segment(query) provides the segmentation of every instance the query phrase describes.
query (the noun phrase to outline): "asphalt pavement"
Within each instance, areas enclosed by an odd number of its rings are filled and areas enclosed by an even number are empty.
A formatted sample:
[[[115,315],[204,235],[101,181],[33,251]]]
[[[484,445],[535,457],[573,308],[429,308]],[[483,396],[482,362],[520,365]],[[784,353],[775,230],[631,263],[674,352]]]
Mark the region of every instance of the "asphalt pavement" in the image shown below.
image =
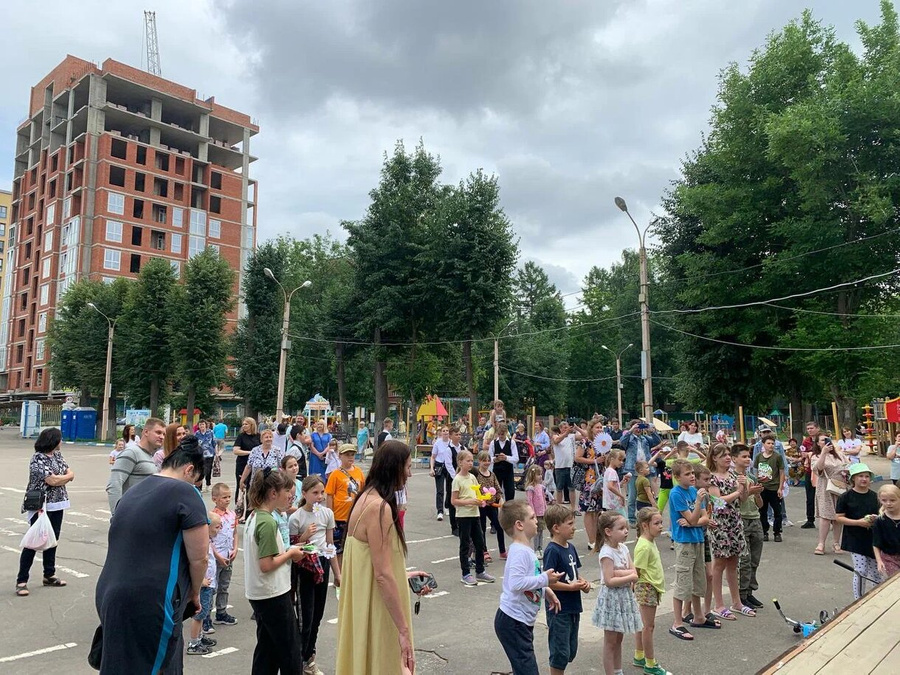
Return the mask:
[[[20,598],[13,595],[20,540],[27,526],[20,511],[33,443],[16,437],[14,429],[1,429],[0,434],[0,560],[7,571],[7,586],[0,587],[3,621],[0,625],[0,671],[23,675],[62,671],[69,675],[95,672],[85,662],[90,640],[98,622],[94,604],[94,588],[106,555],[109,516],[105,488],[108,472],[108,447],[65,444],[62,451],[77,477],[69,487],[72,508],[66,512],[57,557],[58,575],[69,582],[66,588],[41,587],[39,560],[32,569],[31,597]],[[851,573],[832,564],[832,556],[812,556],[817,531],[799,529],[804,511],[803,488],[792,488],[787,498],[787,511],[796,526],[785,529],[783,543],[766,543],[758,575],[761,587],[756,596],[766,604],[757,617],[726,622],[721,630],[696,630],[694,643],[677,641],[666,632],[671,624],[671,592],[667,592],[658,611],[656,645],[658,659],[670,672],[682,674],[744,675],[758,670],[799,641],[770,603],[777,596],[788,616],[809,621],[821,611],[844,607],[852,601]],[[419,673],[504,673],[510,670],[492,629],[499,598],[503,564],[499,559],[494,535],[488,535],[488,544],[496,561],[487,568],[499,581],[468,589],[461,584],[456,539],[451,535],[449,521],[434,521],[434,484],[425,469],[415,468],[410,483],[410,506],[406,518],[409,567],[432,571],[440,585],[433,596],[422,599],[420,614],[413,621]],[[250,606],[244,597],[242,559],[239,554],[231,587],[231,612],[240,622],[234,627],[217,626],[215,651],[207,656],[185,656],[186,673],[248,673],[255,640],[255,625],[250,619]],[[591,615],[596,599],[596,590],[585,596],[578,656],[567,673],[602,673],[602,632],[591,625]],[[331,675],[335,652],[337,601],[333,591],[329,596],[318,644],[318,667]],[[588,553],[584,531],[577,532],[575,542],[583,561],[582,575],[595,582],[600,575],[596,556]],[[549,672],[546,625],[542,613],[535,629],[535,645],[541,672]],[[658,541],[669,584],[673,581],[674,556],[665,537]],[[625,672],[641,672],[630,666],[634,636],[625,636],[623,651]],[[865,458],[878,473],[888,475],[886,459]],[[233,484],[233,459],[229,454],[223,463],[225,481]]]

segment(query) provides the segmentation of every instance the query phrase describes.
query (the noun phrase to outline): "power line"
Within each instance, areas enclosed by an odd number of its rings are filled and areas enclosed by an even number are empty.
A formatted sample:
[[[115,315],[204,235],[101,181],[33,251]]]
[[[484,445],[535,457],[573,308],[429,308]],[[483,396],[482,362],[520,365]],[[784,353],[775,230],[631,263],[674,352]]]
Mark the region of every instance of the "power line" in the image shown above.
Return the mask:
[[[586,378],[582,379],[562,378],[550,377],[542,376],[517,370],[501,365],[498,368],[505,371],[537,379],[550,381],[569,382],[594,382],[612,380],[616,379],[616,375],[599,378]]]
[[[669,326],[651,319],[651,323],[662,327],[667,330],[673,331],[694,338],[726,345],[731,346],[774,351],[807,352],[863,351],[900,348],[900,344],[859,346],[818,348],[806,347],[789,347],[758,345],[729,341],[696,334]]]
[[[900,318],[900,314],[862,314],[831,312],[820,311],[798,308],[786,307],[769,303],[765,303],[771,307],[788,311],[811,314],[829,316],[835,316],[847,318]]]

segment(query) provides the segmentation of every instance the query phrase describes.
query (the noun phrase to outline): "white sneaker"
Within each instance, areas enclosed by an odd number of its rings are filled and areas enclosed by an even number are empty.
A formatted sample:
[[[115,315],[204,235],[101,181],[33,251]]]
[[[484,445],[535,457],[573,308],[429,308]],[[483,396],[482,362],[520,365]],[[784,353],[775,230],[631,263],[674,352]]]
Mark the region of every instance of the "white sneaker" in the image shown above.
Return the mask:
[[[794,523],[793,522],[789,520],[785,520],[783,523],[783,525],[789,527],[793,527],[794,525]]]
[[[443,513],[442,512],[438,512],[440,513],[437,513],[437,518],[436,516],[437,521],[443,521],[444,517]]]
[[[323,671],[319,670],[313,658],[309,661],[305,663],[303,670],[303,675],[324,675]]]

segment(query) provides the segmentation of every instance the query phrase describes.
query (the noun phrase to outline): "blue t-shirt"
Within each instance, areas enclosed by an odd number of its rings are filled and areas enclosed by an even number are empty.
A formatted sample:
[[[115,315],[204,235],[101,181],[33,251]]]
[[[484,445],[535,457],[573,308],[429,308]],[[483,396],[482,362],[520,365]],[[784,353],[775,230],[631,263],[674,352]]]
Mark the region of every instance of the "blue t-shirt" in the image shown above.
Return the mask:
[[[551,541],[544,550],[543,557],[543,571],[552,570],[562,572],[565,576],[559,580],[566,583],[572,583],[578,579],[577,569],[581,567],[580,560],[575,547],[570,544],[565,548]],[[582,604],[581,591],[554,591],[561,605],[560,614],[579,614],[583,612]],[[551,612],[548,607],[547,612]]]
[[[326,470],[325,461],[316,456],[314,453],[309,453],[309,475],[316,474],[321,476],[325,476]],[[323,453],[325,452],[332,438],[330,433],[321,434],[315,432],[311,435],[311,439],[316,450]]]
[[[224,422],[220,422],[213,426],[213,434],[216,439],[224,439],[226,435],[227,431],[227,426]]]
[[[697,496],[697,489],[692,486],[685,488],[677,484],[670,493],[669,498],[672,538],[674,542],[683,543],[704,543],[704,532],[702,526],[680,526],[677,521],[681,518],[684,511],[693,512]]]

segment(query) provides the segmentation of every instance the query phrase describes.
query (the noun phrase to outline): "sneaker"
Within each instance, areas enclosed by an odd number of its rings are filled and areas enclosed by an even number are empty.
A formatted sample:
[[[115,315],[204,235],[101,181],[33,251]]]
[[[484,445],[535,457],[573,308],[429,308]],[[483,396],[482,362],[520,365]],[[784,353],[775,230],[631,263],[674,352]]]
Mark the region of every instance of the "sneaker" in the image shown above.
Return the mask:
[[[763,541],[766,542],[770,541],[769,540],[769,536],[768,533],[764,533],[763,537]]]
[[[457,537],[459,536],[459,532],[457,528],[453,528],[451,532],[452,536],[456,536]]]
[[[443,521],[444,517],[443,513],[438,511],[436,519],[438,521]]]
[[[186,650],[187,655],[204,655],[208,654],[212,651],[200,642],[193,644],[189,644]]]
[[[745,599],[745,604],[746,604],[757,609],[761,608],[765,605],[750,592]]]
[[[303,675],[324,675],[323,671],[317,668],[314,658],[306,662],[303,667]]]
[[[542,560],[543,558],[543,553],[541,548],[539,547],[536,551],[536,556],[538,560]]]
[[[646,665],[646,658],[642,658],[638,659],[637,657],[633,658],[633,666],[641,668],[644,668]]]
[[[212,624],[211,620],[208,618],[203,621],[202,630],[202,634],[212,634],[216,632],[216,631]]]
[[[780,533],[776,533],[774,536],[774,541],[777,542],[782,542],[782,536]]]
[[[793,527],[794,525],[794,523],[792,521],[788,520],[784,520],[783,523],[784,526],[789,527]]]
[[[217,645],[217,640],[201,635],[200,641],[203,646],[209,647],[213,647]]]
[[[481,582],[492,583],[496,582],[494,577],[485,571],[480,573],[476,574],[476,580]]]
[[[507,558],[508,557],[506,552],[502,552],[501,554],[500,552],[500,559],[502,560],[506,560]]]
[[[496,534],[496,530],[494,526],[492,524],[490,527],[490,534]]]
[[[813,529],[815,528],[815,524],[810,521],[808,521],[801,525],[801,529]]]
[[[671,675],[667,670],[661,667],[659,663],[651,667],[645,665],[643,672],[647,675]]]
[[[216,614],[212,622],[213,624],[220,625],[227,625],[232,626],[238,623],[237,619],[226,612],[227,613],[221,614]]]
[[[477,586],[477,582],[474,576],[471,573],[466,575],[461,578],[461,582],[466,586]]]

